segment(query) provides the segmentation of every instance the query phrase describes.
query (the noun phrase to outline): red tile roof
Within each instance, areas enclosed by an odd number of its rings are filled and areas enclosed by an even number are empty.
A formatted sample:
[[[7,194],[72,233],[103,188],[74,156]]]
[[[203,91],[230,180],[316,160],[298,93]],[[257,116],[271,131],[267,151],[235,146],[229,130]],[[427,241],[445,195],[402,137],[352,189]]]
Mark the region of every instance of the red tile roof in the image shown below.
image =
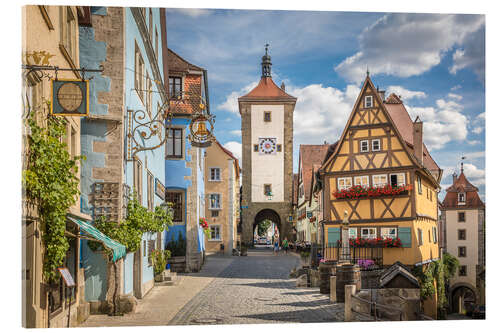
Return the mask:
[[[203,71],[204,69],[200,67],[190,63],[181,57],[176,53],[170,49],[168,49],[168,63],[169,71],[172,72],[187,72],[190,70],[199,71]]]
[[[466,177],[462,171],[460,176],[454,180],[454,182],[451,186],[446,189],[447,193],[442,203],[442,210],[450,209],[473,208],[484,208],[485,206],[479,196],[478,192],[478,188],[471,184]],[[464,193],[465,191],[466,201],[465,205],[458,205],[458,193]]]
[[[383,102],[391,118],[395,124],[403,139],[406,143],[412,153],[413,153],[413,123],[403,103],[400,98],[393,93]],[[439,167],[436,163],[432,158],[424,142],[423,153],[423,163],[426,168],[431,171],[439,170]],[[425,138],[425,131],[424,136]]]
[[[296,100],[296,98],[288,94],[274,83],[271,77],[262,77],[260,81],[256,87],[251,91],[247,94],[239,98],[243,100],[248,99],[277,99]]]
[[[320,145],[300,145],[299,152],[299,160],[302,165],[302,178],[304,189],[305,200],[308,201],[310,197],[311,187],[311,183],[313,173],[312,171],[314,165],[321,165],[330,147],[330,144],[324,144]]]

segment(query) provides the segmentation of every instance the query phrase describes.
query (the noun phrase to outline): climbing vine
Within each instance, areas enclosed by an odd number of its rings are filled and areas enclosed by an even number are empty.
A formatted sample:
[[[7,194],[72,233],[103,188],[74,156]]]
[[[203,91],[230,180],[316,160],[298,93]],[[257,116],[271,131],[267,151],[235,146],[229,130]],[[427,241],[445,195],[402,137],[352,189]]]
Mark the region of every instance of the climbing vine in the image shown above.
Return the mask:
[[[414,268],[414,274],[419,278],[421,293],[421,298],[425,300],[429,297],[437,293],[438,311],[440,320],[445,318],[446,308],[448,304],[446,292],[446,286],[454,275],[459,265],[459,260],[448,253],[444,253],[442,259],[430,263],[425,270],[421,266]],[[437,284],[433,284],[435,280]]]
[[[131,198],[128,203],[127,208],[127,217],[119,223],[113,221],[109,221],[104,217],[98,218],[95,223],[95,227],[112,239],[122,244],[126,247],[128,252],[136,252],[140,247],[141,239],[144,232],[160,232],[164,230],[168,230],[168,226],[172,226],[173,212],[169,205],[166,210],[160,206],[156,206],[154,211],[150,211],[140,204],[135,193],[133,193]],[[89,247],[93,250],[102,250],[101,244],[90,240]]]
[[[77,176],[78,169],[77,161],[85,158],[81,156],[71,157],[67,150],[67,146],[63,139],[66,134],[66,127],[67,121],[63,118],[48,116],[46,126],[39,126],[33,117],[33,113],[26,120],[30,133],[27,137],[26,156],[26,165],[22,175],[22,184],[26,200],[37,208],[44,247],[43,275],[46,282],[55,282],[57,278],[57,268],[63,265],[69,245],[68,241],[65,235],[67,210],[75,203],[79,192],[78,188],[79,180]]]

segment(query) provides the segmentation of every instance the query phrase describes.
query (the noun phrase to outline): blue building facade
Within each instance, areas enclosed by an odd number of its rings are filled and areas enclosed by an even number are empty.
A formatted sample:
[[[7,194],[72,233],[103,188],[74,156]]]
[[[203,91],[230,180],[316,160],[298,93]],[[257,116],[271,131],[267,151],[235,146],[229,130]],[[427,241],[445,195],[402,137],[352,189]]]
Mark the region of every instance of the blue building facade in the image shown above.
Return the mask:
[[[163,133],[156,133],[146,140],[134,129],[139,121],[146,122],[163,110],[168,96],[165,81],[168,76],[168,68],[164,60],[167,55],[165,14],[164,9],[147,8],[89,7],[88,16],[79,27],[80,57],[81,66],[87,68],[98,68],[101,64],[104,69],[102,73],[94,73],[90,85],[90,115],[82,120],[81,151],[87,158],[81,169],[81,211],[94,217],[105,216],[112,221],[119,221],[126,218],[126,204],[131,193],[135,191],[142,205],[152,210],[164,202],[165,170],[165,145],[160,145]],[[119,294],[142,298],[154,285],[153,267],[148,257],[153,249],[164,248],[162,234],[144,233],[139,251],[127,254],[119,263]],[[85,269],[85,300],[97,304],[109,301],[112,294],[110,269],[101,253],[92,251],[82,239],[82,264]],[[142,146],[153,147],[159,145],[156,149],[141,151],[134,155],[134,149]],[[130,137],[131,132],[136,141]]]

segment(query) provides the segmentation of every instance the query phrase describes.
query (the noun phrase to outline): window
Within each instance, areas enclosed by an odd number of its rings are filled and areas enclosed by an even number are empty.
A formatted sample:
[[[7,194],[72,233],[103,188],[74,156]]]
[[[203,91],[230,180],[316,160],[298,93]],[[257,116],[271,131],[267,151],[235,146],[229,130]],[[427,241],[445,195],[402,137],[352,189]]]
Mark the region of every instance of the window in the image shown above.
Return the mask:
[[[458,212],[458,222],[465,222],[465,212]]]
[[[173,222],[177,222],[178,223],[183,222],[183,199],[184,193],[179,191],[167,191],[165,197],[165,201],[169,203],[171,203],[171,207],[173,211]]]
[[[384,175],[373,175],[372,178],[372,183],[374,187],[383,187],[387,185],[387,175],[383,174]]]
[[[209,209],[221,209],[220,196],[220,194],[210,194],[210,204]]]
[[[143,59],[138,45],[136,41],[135,46],[135,76],[134,87],[142,102],[144,103],[144,72],[145,68]]]
[[[357,228],[349,228],[349,237],[350,239],[355,238],[353,239],[357,238]]]
[[[271,184],[264,184],[264,195],[268,196],[272,195],[272,191]]]
[[[221,180],[220,175],[220,168],[210,168],[210,181],[219,181]]]
[[[143,171],[142,166],[142,162],[138,159],[137,158],[134,162],[134,189],[136,192],[138,201],[142,206],[142,175]]]
[[[254,144],[254,152],[258,152],[259,148],[258,144]]]
[[[365,101],[364,106],[365,108],[369,108],[373,107],[373,96],[365,96]]]
[[[360,143],[360,152],[368,152],[369,150],[369,141],[367,140],[361,140]]]
[[[464,229],[458,229],[458,240],[466,240],[466,230]]]
[[[211,213],[211,217],[218,217],[219,215],[219,211],[217,210],[212,210]]]
[[[358,176],[354,177],[354,185],[360,185],[358,186],[368,187],[369,185],[369,176]]]
[[[69,57],[68,61],[75,63],[75,38],[75,34],[77,31],[75,16],[71,7],[69,6],[61,6],[60,17],[60,44],[64,49]]]
[[[146,96],[145,100],[145,104],[146,110],[150,116],[151,118],[152,106],[152,82],[149,76],[149,73],[146,73],[146,87],[145,96]]]
[[[458,205],[465,205],[466,199],[466,194],[463,192],[462,192],[458,194]]]
[[[155,249],[155,244],[156,244],[155,240],[148,240],[147,244],[148,246],[147,250],[148,262],[148,266],[152,266],[152,257],[151,255]]]
[[[397,238],[397,228],[393,227],[383,227],[385,228],[381,228],[381,238],[390,238],[392,239]]]
[[[463,265],[459,267],[459,276],[467,276],[467,266]]]
[[[433,243],[437,243],[438,241],[437,231],[437,227],[434,227],[432,228],[433,232]]]
[[[464,246],[459,246],[458,249],[458,257],[466,257],[466,247]]]
[[[152,41],[153,33],[152,35],[153,19],[153,15],[152,10],[153,9],[149,8],[149,30],[150,38]]]
[[[180,77],[169,77],[169,93],[171,98],[181,98],[182,96],[182,78]]]
[[[421,194],[422,194],[422,187],[421,178],[418,174],[417,176],[417,177],[418,193]]]
[[[143,240],[143,257],[146,257],[147,255],[147,241],[145,240]]]
[[[380,151],[380,139],[375,139],[373,140],[372,141],[372,151]]]
[[[269,111],[265,111],[264,114],[264,122],[271,122],[271,112]]]
[[[300,185],[299,190],[299,198],[302,198],[304,195],[304,190],[303,185]]]
[[[222,240],[221,237],[220,226],[218,225],[214,225],[210,226],[211,237],[210,240],[213,241],[218,241]]]
[[[361,238],[366,239],[375,239],[376,237],[376,228],[361,228]]]
[[[423,238],[422,229],[418,228],[417,231],[418,244],[419,246],[423,245]]]
[[[183,129],[177,128],[178,129],[173,128],[175,129],[169,129],[168,131],[167,146],[166,152],[167,150],[167,158],[182,158],[183,156]]]
[[[277,152],[281,152],[282,150],[282,146],[283,145],[279,144],[277,146]]]
[[[405,174],[403,173],[400,173],[396,174],[390,174],[390,178],[391,186],[393,187],[400,186],[404,186],[405,184]]]
[[[147,175],[147,201],[148,209],[151,211],[155,210],[154,209],[154,176],[148,170]]]
[[[348,189],[352,187],[352,178],[350,177],[341,177],[343,178],[338,178],[338,189],[339,191],[344,189],[344,190]]]

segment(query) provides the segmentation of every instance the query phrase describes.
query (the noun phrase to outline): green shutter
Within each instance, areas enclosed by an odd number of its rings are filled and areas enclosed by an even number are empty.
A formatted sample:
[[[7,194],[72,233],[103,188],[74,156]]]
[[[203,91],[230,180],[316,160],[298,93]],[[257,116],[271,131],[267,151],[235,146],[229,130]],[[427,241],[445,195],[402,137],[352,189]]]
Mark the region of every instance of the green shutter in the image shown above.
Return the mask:
[[[337,244],[340,239],[340,228],[328,228],[328,247],[338,246],[337,245]]]
[[[411,228],[409,227],[399,227],[398,230],[398,236],[401,241],[402,245],[402,247],[407,247],[407,248],[411,247]]]

